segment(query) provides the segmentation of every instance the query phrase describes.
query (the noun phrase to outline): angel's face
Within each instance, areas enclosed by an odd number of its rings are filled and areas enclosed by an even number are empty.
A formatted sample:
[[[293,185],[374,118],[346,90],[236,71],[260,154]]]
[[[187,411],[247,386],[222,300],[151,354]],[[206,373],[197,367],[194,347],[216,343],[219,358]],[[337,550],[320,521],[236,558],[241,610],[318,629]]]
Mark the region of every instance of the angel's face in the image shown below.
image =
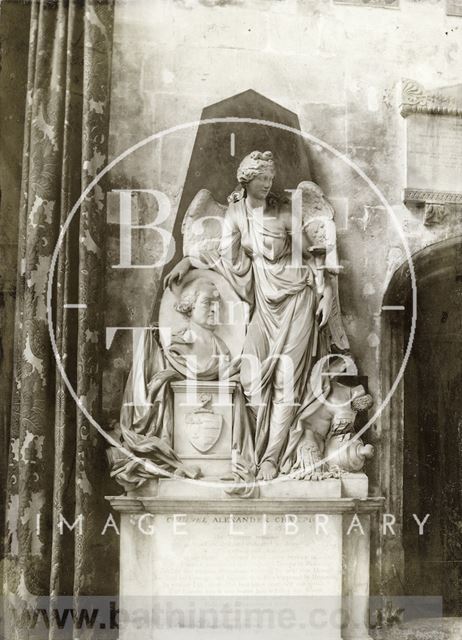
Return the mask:
[[[257,200],[265,200],[270,191],[274,177],[274,173],[268,169],[258,174],[249,182],[246,185],[247,194],[253,198]]]

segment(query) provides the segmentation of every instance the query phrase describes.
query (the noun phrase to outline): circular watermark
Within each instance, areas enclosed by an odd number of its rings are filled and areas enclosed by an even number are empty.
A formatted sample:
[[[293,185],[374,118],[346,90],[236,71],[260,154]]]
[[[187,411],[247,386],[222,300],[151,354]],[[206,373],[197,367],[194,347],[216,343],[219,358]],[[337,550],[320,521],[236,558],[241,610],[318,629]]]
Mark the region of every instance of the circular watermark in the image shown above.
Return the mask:
[[[373,414],[363,426],[332,453],[313,463],[312,470],[319,469],[335,456],[339,455],[354,443],[359,441],[361,437],[375,422],[389,402],[404,374],[410,355],[415,334],[417,306],[417,290],[415,273],[410,250],[405,236],[392,208],[380,190],[364,171],[345,154],[339,151],[335,147],[313,135],[290,126],[266,120],[235,117],[218,117],[180,124],[151,135],[139,141],[120,154],[103,168],[86,187],[70,211],[61,229],[51,260],[47,291],[47,315],[50,339],[58,370],[71,396],[88,421],[106,439],[109,444],[122,450],[128,458],[144,466],[149,465],[149,469],[157,468],[161,477],[169,477],[196,484],[200,483],[206,486],[223,488],[224,485],[237,489],[249,489],[263,484],[283,482],[295,478],[304,472],[292,471],[287,475],[279,475],[271,480],[255,480],[251,482],[236,480],[229,482],[214,480],[186,478],[160,468],[153,462],[144,460],[125,447],[108,433],[91,414],[74,389],[67,375],[60,355],[57,348],[51,304],[52,300],[53,284],[59,253],[69,227],[81,204],[105,175],[126,158],[145,146],[171,134],[191,128],[196,128],[213,124],[245,124],[276,128],[301,137],[305,140],[328,151],[335,157],[349,166],[367,185],[376,196],[392,219],[403,245],[411,279],[411,294],[412,307],[409,337],[404,353],[403,360],[390,389]]]

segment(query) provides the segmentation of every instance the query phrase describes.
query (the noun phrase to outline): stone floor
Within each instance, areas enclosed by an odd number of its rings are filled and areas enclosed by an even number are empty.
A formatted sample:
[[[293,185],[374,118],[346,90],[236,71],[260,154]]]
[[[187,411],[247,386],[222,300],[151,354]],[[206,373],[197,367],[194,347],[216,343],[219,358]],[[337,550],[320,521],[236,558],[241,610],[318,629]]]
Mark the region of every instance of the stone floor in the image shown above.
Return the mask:
[[[374,640],[462,640],[462,618],[433,618],[435,619],[418,620],[414,620],[397,627],[386,629],[375,630],[371,631],[371,635]]]

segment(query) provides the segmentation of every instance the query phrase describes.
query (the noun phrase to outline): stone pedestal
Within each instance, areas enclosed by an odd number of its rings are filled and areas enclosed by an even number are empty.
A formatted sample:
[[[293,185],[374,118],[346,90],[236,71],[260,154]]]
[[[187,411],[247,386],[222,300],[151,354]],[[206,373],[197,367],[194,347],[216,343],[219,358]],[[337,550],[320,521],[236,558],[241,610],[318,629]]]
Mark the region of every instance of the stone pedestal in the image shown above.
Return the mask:
[[[121,512],[120,640],[236,638],[335,640],[365,640],[369,637],[367,628],[369,575],[369,514],[380,506],[380,499],[367,498],[367,477],[360,473],[339,479],[331,479],[320,482],[286,480],[261,485],[260,498],[240,499],[226,495],[222,483],[162,479],[148,483],[140,490],[129,495],[108,498],[114,508]]]
[[[171,384],[174,395],[174,419],[173,446],[176,452],[185,463],[199,466],[204,476],[217,476],[228,475],[231,471],[232,418],[233,407],[232,400],[236,384],[232,382],[207,382],[192,380],[182,380]]]

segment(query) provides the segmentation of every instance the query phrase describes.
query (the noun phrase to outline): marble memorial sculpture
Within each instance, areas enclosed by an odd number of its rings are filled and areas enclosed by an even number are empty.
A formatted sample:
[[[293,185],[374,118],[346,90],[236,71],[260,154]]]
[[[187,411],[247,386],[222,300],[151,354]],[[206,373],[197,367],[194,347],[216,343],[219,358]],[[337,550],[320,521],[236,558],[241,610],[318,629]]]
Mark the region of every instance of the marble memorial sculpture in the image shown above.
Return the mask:
[[[196,479],[208,472],[200,463],[201,452],[208,460],[221,437],[219,426],[222,417],[214,409],[221,384],[226,386],[232,405],[228,458],[234,462],[226,479],[230,485],[270,480],[281,474],[305,480],[317,480],[360,470],[373,448],[353,438],[356,412],[370,408],[372,401],[361,385],[352,387],[341,383],[350,347],[342,323],[338,291],[339,266],[333,208],[314,182],[302,182],[293,194],[276,195],[270,191],[276,169],[271,151],[254,151],[243,159],[237,172],[238,185],[228,198],[228,207],[216,202],[211,192],[201,189],[190,204],[183,225],[183,259],[167,274],[158,322],[159,330],[146,332],[139,344],[125,390],[120,419],[119,437],[126,453],[113,457],[112,475],[126,487],[139,486],[147,478],[174,474]],[[181,381],[194,383],[197,395],[193,410],[203,418],[189,417],[189,427],[174,412],[174,395]],[[198,450],[199,464],[189,464],[177,454],[174,431],[190,427],[195,425],[188,435]]]

